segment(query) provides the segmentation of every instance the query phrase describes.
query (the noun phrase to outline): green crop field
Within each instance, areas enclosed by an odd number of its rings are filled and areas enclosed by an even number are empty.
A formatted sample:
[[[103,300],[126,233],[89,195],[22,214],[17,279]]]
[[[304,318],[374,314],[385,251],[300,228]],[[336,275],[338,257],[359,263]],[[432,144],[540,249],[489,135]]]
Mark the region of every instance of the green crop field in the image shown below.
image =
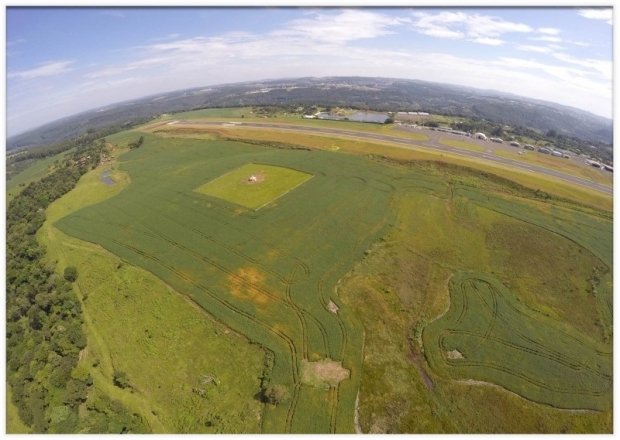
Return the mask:
[[[450,282],[450,309],[447,314],[427,326],[423,335],[426,356],[431,367],[439,374],[456,379],[473,379],[497,384],[530,400],[548,404],[558,408],[575,409],[606,410],[611,407],[612,379],[612,353],[610,348],[584,337],[570,327],[560,326],[557,321],[531,309],[518,302],[512,293],[496,280],[483,274],[462,272],[453,276]]]
[[[584,348],[576,355],[590,375],[580,379],[584,395],[600,393],[595,400],[573,398],[570,408],[608,410],[612,395],[598,378],[609,376],[606,353],[611,340],[611,223],[608,219],[539,202],[533,202],[447,182],[439,176],[357,156],[326,151],[276,149],[230,141],[165,138],[145,133],[143,146],[118,157],[116,174],[130,176],[131,183],[112,197],[61,217],[54,225],[64,233],[103,247],[123,260],[147,270],[196,303],[225,326],[245,336],[274,355],[268,383],[284,387],[289,393],[277,405],[265,404],[259,429],[265,433],[354,433],[357,398],[359,402],[365,432],[414,432],[410,424],[369,426],[368,396],[390,395],[406,386],[416,367],[378,382],[368,376],[386,353],[401,357],[397,362],[407,364],[408,334],[418,338],[424,325],[413,332],[414,318],[424,316],[426,325],[448,308],[447,281],[451,274],[465,269],[493,274],[498,271],[515,283],[508,291],[492,279],[499,293],[492,297],[507,310],[496,316],[498,334],[489,332],[489,339],[513,342],[515,328],[540,346],[540,322],[555,329],[557,342],[582,341]],[[553,258],[557,243],[567,247],[566,254],[592,265],[583,270],[565,263],[573,271],[574,307],[560,300],[564,291],[547,286],[533,292],[541,275],[529,266],[523,273],[506,269],[514,260],[514,254],[500,252],[513,246],[515,255],[526,245],[518,241],[500,242],[506,230],[517,227],[542,228],[542,235],[570,239],[573,247],[551,238],[545,250]],[[384,260],[376,263],[383,274],[396,270],[411,274],[411,280],[399,286],[395,302],[382,306],[381,297],[394,292],[377,282],[378,299],[360,310],[373,295],[361,296],[363,289],[348,292],[345,302],[335,288],[358,262],[374,258],[373,243],[393,239],[417,244],[406,264],[392,266]],[[447,315],[426,327],[424,349],[429,357],[428,372],[435,380],[450,383],[465,380],[489,381],[545,405],[557,403],[553,393],[537,392],[511,375],[491,374],[489,366],[472,366],[455,373],[440,364],[443,358],[432,329],[447,321],[460,308],[455,301]],[[451,330],[477,332],[489,299],[471,303],[481,312]],[[554,361],[567,358],[566,348],[556,348],[555,353],[535,360],[546,369],[542,380],[548,379]],[[403,421],[421,410],[398,398],[380,411],[403,411]],[[428,432],[466,432],[457,420],[453,425],[430,422]],[[266,177],[259,185],[246,185],[247,177],[262,170]],[[435,406],[442,421],[454,407],[444,403]],[[405,311],[416,313],[393,327],[390,321]],[[533,307],[543,310],[523,317],[517,313]],[[568,372],[555,388],[561,389],[573,377]],[[265,185],[272,180],[285,184],[276,190]],[[439,399],[438,394],[422,395],[426,403]],[[262,196],[248,192],[256,187],[264,191]],[[462,348],[461,354],[479,353]],[[368,312],[378,316],[370,323]],[[386,314],[393,305],[397,314]],[[594,295],[582,291],[593,288]]]
[[[361,332],[345,309],[333,314],[327,308],[328,303],[340,301],[332,294],[335,284],[386,229],[393,214],[389,208],[394,190],[393,179],[408,179],[405,170],[385,174],[385,168],[358,158],[319,151],[283,151],[231,142],[211,142],[145,137],[145,147],[126,153],[118,165],[131,176],[132,184],[115,197],[72,214],[58,221],[55,225],[66,233],[101,245],[126,260],[145,268],[191,298],[222,322],[271,350],[275,356],[272,382],[290,388],[290,401],[265,409],[262,432],[353,432],[353,413],[360,371]],[[199,186],[247,163],[258,163],[299,170],[313,177],[278,201],[258,211],[252,211],[194,191]],[[316,361],[328,358],[341,363],[350,377],[327,390],[303,384],[300,377],[301,360]],[[306,409],[316,407],[317,402],[328,402],[323,413],[316,415]]]
[[[229,172],[201,186],[194,191],[198,193],[215,197],[256,210],[299,186],[313,175],[292,169],[261,164],[246,164],[239,168]]]

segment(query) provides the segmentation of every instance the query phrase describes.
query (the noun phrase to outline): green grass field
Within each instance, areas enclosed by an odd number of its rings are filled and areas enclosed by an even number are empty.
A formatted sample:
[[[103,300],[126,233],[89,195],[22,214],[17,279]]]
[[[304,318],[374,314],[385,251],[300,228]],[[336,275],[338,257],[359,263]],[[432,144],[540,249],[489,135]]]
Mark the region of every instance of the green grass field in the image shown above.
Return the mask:
[[[359,392],[361,425],[364,432],[473,432],[471,427],[481,427],[479,432],[527,432],[562,430],[556,425],[532,415],[531,407],[502,389],[480,392],[479,386],[463,384],[460,380],[483,380],[477,375],[451,376],[425,362],[423,353],[434,349],[420,342],[423,328],[450,307],[447,279],[455,272],[474,269],[498,280],[525,306],[538,311],[579,340],[592,340],[607,349],[611,339],[612,282],[611,275],[611,223],[607,218],[474,188],[425,171],[387,164],[354,155],[320,151],[274,149],[239,142],[168,138],[145,134],[144,145],[121,156],[114,171],[132,180],[112,197],[54,217],[56,230],[101,247],[120,262],[140,267],[192,300],[225,326],[269,350],[275,357],[269,383],[287,387],[291,398],[263,408],[260,429],[263,433],[354,433],[355,402]],[[285,196],[255,212],[194,190],[234,170],[244,170],[221,186],[233,187],[245,176],[247,164],[269,164],[279,170],[294,169],[312,177]],[[100,334],[112,357],[119,356],[146,397],[134,396],[134,408],[154,408],[159,394],[148,387],[150,375],[137,367],[162,349],[149,346],[166,337],[147,320],[134,325],[147,336],[121,341]],[[131,298],[132,288],[143,275],[126,273],[124,266],[98,298],[111,297],[96,305],[108,311],[92,329],[108,328],[121,308],[136,313],[146,297]],[[598,401],[603,412],[597,417],[557,418],[572,421],[567,432],[608,431],[610,392],[602,392]],[[342,381],[303,380],[308,365],[324,365],[329,358],[350,373]],[[489,406],[494,398],[507,400],[503,407],[527,412],[528,417],[521,431]],[[561,269],[571,272],[568,288],[547,286],[542,271],[546,266],[551,280],[561,280]],[[473,420],[480,406],[463,412],[467,396],[478,393],[476,403],[487,405],[479,423]],[[76,249],[72,261],[92,272],[83,250]],[[126,358],[130,347],[147,353],[135,361]],[[591,404],[575,397],[573,408],[592,408]],[[538,394],[542,415],[554,414]],[[433,392],[417,370],[422,369],[435,386]],[[583,356],[593,363],[598,357],[585,349]],[[510,240],[506,233],[518,234],[521,227],[523,239]],[[521,268],[514,261],[525,254],[528,259]],[[596,380],[583,383],[597,393]],[[336,285],[348,274],[350,278],[335,292]],[[484,379],[505,387],[499,378]],[[330,301],[339,307],[337,314],[330,310]],[[136,137],[128,133],[115,142]],[[91,280],[94,289],[103,277]],[[98,296],[87,294],[86,304]],[[165,316],[154,309],[148,315]],[[394,254],[385,253],[390,242]],[[149,344],[147,331],[156,338]]]
[[[246,164],[239,168],[229,172],[197,188],[195,192],[221,199],[256,210],[291,191],[312,177],[312,175],[292,169],[262,164]],[[257,180],[252,181],[252,177]]]
[[[93,170],[84,176],[74,190],[50,205],[47,211],[47,220],[39,233],[39,239],[46,245],[49,259],[57,260],[60,273],[68,265],[75,266],[80,274],[75,287],[82,302],[88,346],[81,356],[78,369],[95,378],[95,394],[85,403],[91,405],[100,393],[118,400],[146,420],[154,433],[260,433],[262,405],[256,398],[263,369],[264,352],[211,317],[200,308],[147,271],[127,263],[99,246],[67,236],[53,226],[53,222],[86,206],[94,205],[117,195],[128,187],[130,180],[126,172],[116,170],[113,164],[111,177],[117,184],[109,186],[101,182],[102,169]],[[123,390],[113,385],[114,370],[128,373],[132,389]],[[135,134],[128,133],[111,137],[113,142],[122,143],[135,138]],[[204,376],[213,377],[217,383],[205,383]]]

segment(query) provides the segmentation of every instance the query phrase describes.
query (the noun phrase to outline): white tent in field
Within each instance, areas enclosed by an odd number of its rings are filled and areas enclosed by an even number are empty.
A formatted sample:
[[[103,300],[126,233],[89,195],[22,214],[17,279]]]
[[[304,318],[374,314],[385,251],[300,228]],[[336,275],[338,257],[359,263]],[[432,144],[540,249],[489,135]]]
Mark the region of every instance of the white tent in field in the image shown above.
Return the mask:
[[[250,182],[256,182],[257,180],[257,179],[253,174],[249,179]]]

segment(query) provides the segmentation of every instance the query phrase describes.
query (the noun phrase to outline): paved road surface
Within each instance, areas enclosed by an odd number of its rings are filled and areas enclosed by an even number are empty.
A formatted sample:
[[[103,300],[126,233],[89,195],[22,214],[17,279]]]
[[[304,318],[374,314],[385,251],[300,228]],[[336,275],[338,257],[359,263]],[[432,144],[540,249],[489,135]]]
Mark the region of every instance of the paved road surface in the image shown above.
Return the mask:
[[[479,152],[456,148],[440,144],[438,138],[443,137],[458,139],[464,139],[458,136],[442,132],[431,131],[423,133],[430,136],[428,140],[409,140],[393,136],[338,129],[294,125],[248,122],[224,123],[228,126],[235,125],[254,128],[275,128],[283,130],[300,131],[332,135],[345,135],[374,140],[387,141],[399,144],[404,147],[420,146],[428,148],[481,159],[504,164],[539,173],[593,189],[609,194],[613,194],[612,188],[581,178],[535,165],[531,165],[510,159],[492,155],[485,152]],[[180,120],[179,124],[223,126],[222,122],[208,122]],[[473,141],[469,138],[465,139],[469,142]]]

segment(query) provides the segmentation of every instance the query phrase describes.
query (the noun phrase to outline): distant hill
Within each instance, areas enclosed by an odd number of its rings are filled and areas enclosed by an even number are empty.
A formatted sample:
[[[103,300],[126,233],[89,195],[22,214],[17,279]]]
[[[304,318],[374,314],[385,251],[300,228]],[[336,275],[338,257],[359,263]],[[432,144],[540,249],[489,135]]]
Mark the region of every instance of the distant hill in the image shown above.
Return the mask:
[[[351,107],[384,111],[425,111],[452,115],[476,117],[513,126],[527,127],[543,131],[555,130],[560,134],[581,139],[585,141],[612,143],[612,120],[578,109],[549,102],[530,99],[500,92],[416,80],[354,77],[326,77],[322,78],[295,78],[230,84],[190,89],[155,95],[82,113],[53,122],[33,130],[12,137],[7,140],[7,151],[52,143],[72,138],[85,133],[88,128],[98,128],[141,118],[150,118],[165,113],[171,113],[210,107],[229,107],[291,104]]]

